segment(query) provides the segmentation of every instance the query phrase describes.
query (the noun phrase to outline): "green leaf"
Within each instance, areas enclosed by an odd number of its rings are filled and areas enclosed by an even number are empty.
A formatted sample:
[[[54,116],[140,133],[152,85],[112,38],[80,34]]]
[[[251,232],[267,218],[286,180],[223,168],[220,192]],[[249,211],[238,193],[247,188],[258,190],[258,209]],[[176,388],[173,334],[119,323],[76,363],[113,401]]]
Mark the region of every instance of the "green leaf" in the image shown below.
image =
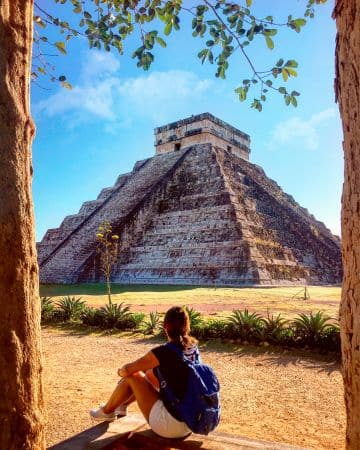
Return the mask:
[[[285,69],[288,73],[290,77],[290,75],[296,77],[297,77],[298,73],[297,75],[297,71],[292,68],[288,67]]]
[[[265,35],[265,37],[266,43],[268,48],[272,50],[274,47],[274,43],[272,39],[267,35]]]
[[[249,7],[252,5],[252,0],[246,0],[246,4],[248,8]]]
[[[285,63],[285,67],[290,67],[297,68],[298,66],[298,64],[296,60],[289,60]]]
[[[172,30],[172,23],[170,22],[168,22],[165,27],[164,29],[164,33],[166,36],[170,34]]]
[[[65,47],[65,43],[63,42],[55,42],[55,44],[54,44],[59,51],[63,54],[66,54],[67,53]]]
[[[275,36],[277,34],[277,30],[275,29],[266,29],[264,30],[264,34],[265,34],[269,36]]]
[[[281,87],[277,90],[281,93],[283,94],[287,94],[285,93],[287,92],[285,87]]]
[[[289,76],[287,71],[286,69],[282,69],[281,73],[284,81],[286,82],[287,81]]]
[[[261,102],[257,99],[254,99],[253,104],[252,102],[251,107],[259,111],[260,113],[262,110],[262,106]]]
[[[297,25],[295,26],[301,27],[305,25],[306,25],[306,19],[301,18],[297,18],[299,19],[294,20],[294,23]]]
[[[162,38],[158,37],[155,38],[157,43],[162,47],[164,48],[166,47],[166,43]]]
[[[242,87],[237,87],[239,88],[235,89],[235,93],[239,94],[239,99],[241,102],[246,100],[246,96],[247,96],[245,89]]]
[[[281,67],[283,65],[284,61],[282,58],[281,59],[280,58],[276,64],[276,67]]]
[[[295,108],[296,106],[297,108],[297,101],[295,97],[294,96],[290,96],[291,102]]]

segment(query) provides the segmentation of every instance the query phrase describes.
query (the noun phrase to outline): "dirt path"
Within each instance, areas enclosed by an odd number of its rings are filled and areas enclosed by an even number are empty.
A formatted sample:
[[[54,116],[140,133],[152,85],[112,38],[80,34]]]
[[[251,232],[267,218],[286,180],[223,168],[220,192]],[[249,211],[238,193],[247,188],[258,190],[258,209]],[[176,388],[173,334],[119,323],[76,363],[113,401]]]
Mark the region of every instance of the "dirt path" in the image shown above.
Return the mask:
[[[344,449],[345,413],[343,403],[342,382],[338,364],[326,360],[300,356],[292,353],[272,353],[252,348],[233,348],[221,346],[203,349],[203,360],[214,367],[221,381],[223,414],[219,430],[255,438],[277,441],[314,449]],[[88,416],[88,409],[107,398],[117,380],[116,368],[159,344],[137,337],[126,337],[71,334],[52,329],[43,329],[43,335],[45,391],[48,414],[47,435],[47,444],[51,445],[94,425]]]
[[[286,312],[282,309],[277,309],[276,305],[272,305],[265,307],[263,304],[259,305],[250,305],[246,302],[239,301],[236,303],[217,302],[207,303],[187,303],[186,306],[195,310],[206,316],[211,315],[229,316],[233,310],[238,309],[242,310],[247,309],[252,312],[255,312],[265,317],[266,317],[269,310],[276,315],[276,314],[280,313],[284,315],[285,312],[286,317],[292,317],[302,312],[309,312],[313,310],[324,310],[324,302],[320,301],[312,301],[308,311],[306,311],[306,304],[301,310],[298,304],[292,305],[290,301],[286,308]],[[131,312],[139,312],[148,313],[153,312],[164,313],[169,309],[169,304],[135,304],[125,303],[131,307]],[[338,308],[338,301],[326,301],[326,307],[334,309]],[[92,307],[99,307],[100,304],[89,301],[88,304]],[[326,314],[329,314],[325,311]]]

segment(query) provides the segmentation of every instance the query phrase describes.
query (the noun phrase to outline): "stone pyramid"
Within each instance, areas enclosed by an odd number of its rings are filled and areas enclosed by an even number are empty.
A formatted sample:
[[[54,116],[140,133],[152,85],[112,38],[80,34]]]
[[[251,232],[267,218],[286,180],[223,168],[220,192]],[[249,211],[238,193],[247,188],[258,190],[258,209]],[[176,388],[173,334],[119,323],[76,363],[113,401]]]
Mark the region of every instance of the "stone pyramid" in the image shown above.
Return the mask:
[[[63,283],[96,282],[102,280],[95,248],[95,234],[102,221],[109,220],[115,232],[121,236],[121,252],[112,277],[114,282],[133,283],[248,285],[321,284],[340,283],[342,274],[340,240],[281,189],[274,181],[269,179],[260,167],[249,162],[250,137],[208,113],[204,113],[155,129],[156,156],[136,163],[132,172],[120,175],[113,187],[103,189],[96,200],[84,203],[78,214],[66,217],[59,228],[48,230],[38,247],[41,283]]]

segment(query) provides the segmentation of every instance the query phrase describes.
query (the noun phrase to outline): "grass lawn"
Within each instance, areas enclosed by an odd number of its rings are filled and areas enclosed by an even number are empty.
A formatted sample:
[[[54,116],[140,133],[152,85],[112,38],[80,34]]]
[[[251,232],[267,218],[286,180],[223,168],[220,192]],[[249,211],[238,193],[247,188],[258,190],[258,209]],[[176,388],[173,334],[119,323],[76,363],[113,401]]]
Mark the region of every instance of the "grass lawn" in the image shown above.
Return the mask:
[[[291,317],[301,312],[307,313],[320,310],[332,317],[337,319],[341,292],[341,286],[308,286],[309,299],[304,301],[304,290],[301,286],[289,287],[237,287],[219,288],[195,286],[151,285],[130,285],[112,284],[112,299],[114,303],[124,302],[132,306],[132,310],[145,312],[154,311],[163,312],[170,306],[175,304],[188,305],[205,314],[216,315],[227,314],[234,309],[248,309],[265,315],[268,309],[270,313],[281,313],[287,317]],[[75,285],[40,285],[40,296],[49,296],[56,300],[67,295],[80,297],[90,306],[100,306],[107,303],[106,289],[105,284],[79,284]]]

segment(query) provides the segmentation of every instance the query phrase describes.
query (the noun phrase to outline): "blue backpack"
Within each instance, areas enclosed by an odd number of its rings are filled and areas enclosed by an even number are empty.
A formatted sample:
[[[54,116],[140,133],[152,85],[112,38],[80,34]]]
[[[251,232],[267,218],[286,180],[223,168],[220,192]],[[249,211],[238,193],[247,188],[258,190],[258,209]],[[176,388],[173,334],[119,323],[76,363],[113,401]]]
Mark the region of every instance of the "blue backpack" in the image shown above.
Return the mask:
[[[186,358],[181,350],[174,343],[167,343],[166,346],[176,352],[189,369],[189,375],[187,388],[184,396],[180,401],[167,384],[166,380],[162,376],[158,366],[156,370],[159,381],[162,397],[169,403],[176,414],[178,420],[184,421],[194,433],[206,435],[216,428],[220,420],[220,406],[219,393],[220,387],[219,382],[212,368],[198,361],[194,362]]]

